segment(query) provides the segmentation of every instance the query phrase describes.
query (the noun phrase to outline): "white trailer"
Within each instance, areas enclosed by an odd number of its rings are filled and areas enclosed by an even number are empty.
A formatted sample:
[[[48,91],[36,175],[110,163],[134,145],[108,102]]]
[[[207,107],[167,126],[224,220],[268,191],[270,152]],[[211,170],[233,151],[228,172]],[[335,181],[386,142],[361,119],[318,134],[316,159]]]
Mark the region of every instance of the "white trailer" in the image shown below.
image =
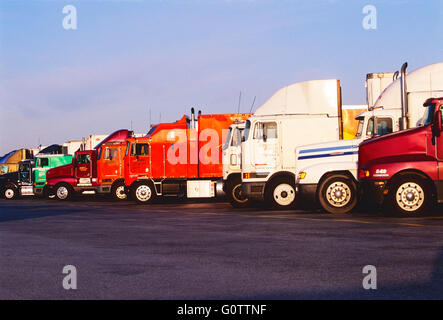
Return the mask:
[[[319,142],[342,138],[341,99],[340,80],[316,80],[292,84],[279,90],[246,121],[241,153],[242,191],[249,199],[266,200],[273,206],[278,208],[291,206],[295,199],[295,147],[307,143]]]
[[[422,105],[428,98],[443,96],[443,63],[437,63],[420,68],[406,75],[406,63],[402,68],[402,76],[390,84],[382,93],[369,111],[364,112],[355,117],[360,121],[356,139],[350,140],[335,141],[324,143],[307,145],[296,148],[296,157],[295,166],[299,169],[296,178],[297,197],[318,201],[325,211],[332,213],[343,213],[348,212],[356,206],[358,199],[357,167],[358,155],[358,146],[364,140],[372,137],[397,131],[403,128],[403,119],[408,123],[406,127],[415,127],[421,125],[424,110]],[[405,79],[405,90],[403,90],[402,79]],[[408,110],[402,111],[407,104],[409,106]],[[402,104],[402,96],[407,97]]]
[[[366,98],[368,106],[373,106],[378,98],[385,88],[391,84],[397,77],[398,73],[386,72],[384,73],[371,73],[367,74],[365,83],[366,91]]]

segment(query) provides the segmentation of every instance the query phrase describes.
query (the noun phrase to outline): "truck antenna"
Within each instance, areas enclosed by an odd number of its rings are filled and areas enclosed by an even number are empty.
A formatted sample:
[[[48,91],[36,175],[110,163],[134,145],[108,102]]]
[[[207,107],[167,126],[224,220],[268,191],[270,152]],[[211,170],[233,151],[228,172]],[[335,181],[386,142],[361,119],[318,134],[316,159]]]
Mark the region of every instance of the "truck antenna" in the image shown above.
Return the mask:
[[[240,90],[238,104],[238,109],[237,113],[240,113],[240,109],[241,101],[242,93]]]
[[[249,113],[251,113],[256,100],[256,96],[255,95],[250,109]]]

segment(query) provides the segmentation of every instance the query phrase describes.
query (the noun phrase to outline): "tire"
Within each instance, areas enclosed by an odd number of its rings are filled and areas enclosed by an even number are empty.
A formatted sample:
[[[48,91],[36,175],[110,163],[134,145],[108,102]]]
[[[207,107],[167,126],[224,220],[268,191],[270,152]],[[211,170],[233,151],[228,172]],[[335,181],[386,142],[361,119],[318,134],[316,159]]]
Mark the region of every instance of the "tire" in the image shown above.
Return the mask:
[[[245,197],[242,192],[241,186],[242,182],[240,177],[235,177],[227,183],[227,189],[226,191],[229,201],[234,208],[244,208],[249,206],[251,202],[249,198]]]
[[[387,208],[391,209],[396,215],[413,217],[414,216],[419,216],[424,215],[432,202],[432,191],[429,182],[418,176],[410,175],[401,177],[393,181],[392,185],[389,189],[387,200]]]
[[[12,200],[16,198],[17,198],[18,194],[18,189],[14,186],[7,186],[3,189],[2,193],[2,197],[3,197],[8,200]]]
[[[135,182],[131,188],[131,195],[134,200],[139,204],[148,204],[152,203],[157,196],[155,189],[153,185],[150,181],[146,181],[148,182]]]
[[[54,192],[56,199],[62,201],[66,201],[72,199],[74,191],[70,185],[66,183],[57,183],[54,189],[55,190]]]
[[[321,206],[326,212],[333,214],[345,214],[351,212],[356,206],[358,202],[358,191],[356,183],[352,178],[344,174],[334,174],[323,180],[319,186],[318,199]]]
[[[113,199],[116,200],[120,201],[127,200],[128,197],[124,189],[125,189],[125,185],[121,180],[120,182],[114,183],[114,184],[111,189],[111,194]]]
[[[295,187],[295,181],[289,177],[280,177],[271,181],[265,192],[265,199],[268,205],[276,209],[289,209],[295,206],[295,201],[296,196]]]

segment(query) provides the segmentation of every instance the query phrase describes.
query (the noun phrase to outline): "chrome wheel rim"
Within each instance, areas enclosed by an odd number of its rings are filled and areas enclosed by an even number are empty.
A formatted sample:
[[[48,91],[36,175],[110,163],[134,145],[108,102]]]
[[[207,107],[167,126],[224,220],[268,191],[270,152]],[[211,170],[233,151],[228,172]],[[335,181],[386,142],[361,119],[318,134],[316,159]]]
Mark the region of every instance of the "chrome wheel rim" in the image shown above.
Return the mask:
[[[118,186],[115,191],[115,194],[117,198],[121,200],[125,200],[127,197],[126,193],[125,192],[125,187],[123,186]]]
[[[349,203],[351,199],[352,193],[351,189],[347,183],[339,181],[337,181],[329,185],[326,191],[326,197],[328,202],[331,206],[340,208],[345,206]]]
[[[142,185],[136,188],[136,196],[138,200],[144,202],[149,201],[152,195],[152,192],[150,187],[146,185]]]
[[[292,204],[295,199],[295,191],[293,187],[291,185],[287,184],[280,184],[275,188],[273,193],[274,199],[277,204],[281,206],[287,206],[291,204]]]
[[[5,198],[8,199],[12,199],[14,197],[15,193],[13,189],[6,189],[4,195],[5,193]]]
[[[67,188],[64,186],[62,186],[58,188],[56,194],[57,194],[57,198],[61,199],[62,200],[66,199],[68,196],[68,192],[69,192]]]
[[[413,212],[421,208],[423,204],[425,199],[425,195],[423,190],[421,186],[416,183],[412,182],[408,182],[403,184],[397,189],[396,196],[396,201],[398,206],[402,209],[408,212]]]

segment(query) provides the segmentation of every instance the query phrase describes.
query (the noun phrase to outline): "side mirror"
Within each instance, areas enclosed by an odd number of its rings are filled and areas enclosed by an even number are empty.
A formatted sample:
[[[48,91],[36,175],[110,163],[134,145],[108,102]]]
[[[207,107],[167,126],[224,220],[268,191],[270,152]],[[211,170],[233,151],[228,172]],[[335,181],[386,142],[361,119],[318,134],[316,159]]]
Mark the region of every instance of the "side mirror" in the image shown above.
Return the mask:
[[[432,127],[433,135],[439,138],[442,131],[442,111],[440,110],[438,110],[435,114],[433,126]]]
[[[263,135],[263,140],[266,144],[267,138],[267,137],[264,133]]]

